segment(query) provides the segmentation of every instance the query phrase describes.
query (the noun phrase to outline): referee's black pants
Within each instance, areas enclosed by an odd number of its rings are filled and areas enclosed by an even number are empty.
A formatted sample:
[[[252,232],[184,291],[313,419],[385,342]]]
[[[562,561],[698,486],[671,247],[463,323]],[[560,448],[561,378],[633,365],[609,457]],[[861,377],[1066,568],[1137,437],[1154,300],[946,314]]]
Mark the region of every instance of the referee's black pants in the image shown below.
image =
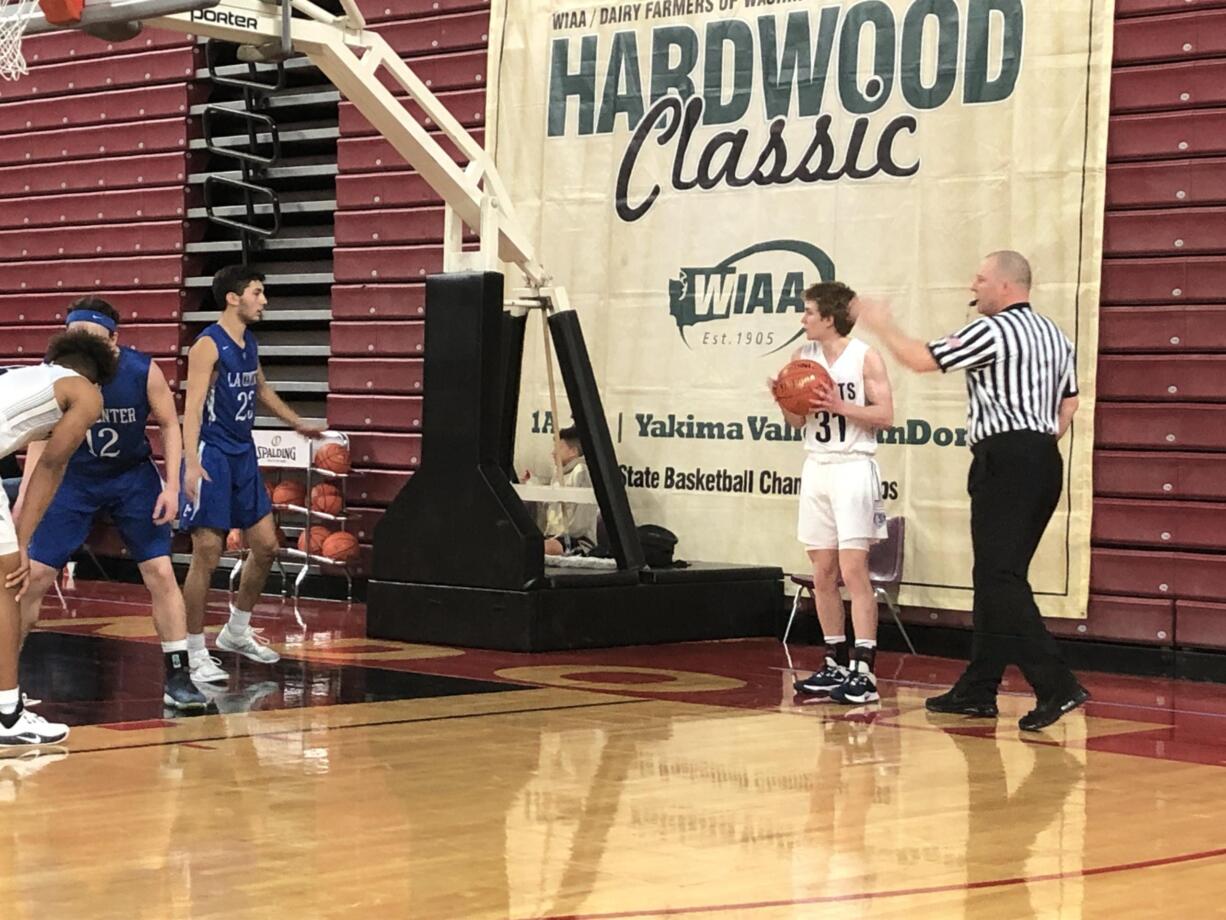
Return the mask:
[[[978,699],[993,699],[1008,663],[1016,663],[1041,702],[1066,692],[1076,684],[1074,676],[1059,655],[1055,641],[1043,623],[1028,580],[1028,568],[1059,500],[1062,492],[1063,463],[1055,437],[1027,430],[993,435],[974,445],[968,485],[971,501],[971,525],[974,560],[973,640],[971,661],[956,688],[961,694]]]

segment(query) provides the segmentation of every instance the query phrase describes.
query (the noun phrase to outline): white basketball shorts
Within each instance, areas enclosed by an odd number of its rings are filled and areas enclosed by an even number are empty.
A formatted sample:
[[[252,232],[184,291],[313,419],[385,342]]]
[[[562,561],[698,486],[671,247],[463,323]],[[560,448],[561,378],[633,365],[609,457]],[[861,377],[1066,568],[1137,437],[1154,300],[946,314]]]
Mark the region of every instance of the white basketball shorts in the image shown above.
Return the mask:
[[[6,493],[0,488],[0,556],[18,553],[18,544],[16,531]]]
[[[808,549],[868,549],[869,545],[886,537],[886,520],[877,465],[872,456],[832,460],[810,454],[806,459],[802,472],[798,519],[798,540]]]

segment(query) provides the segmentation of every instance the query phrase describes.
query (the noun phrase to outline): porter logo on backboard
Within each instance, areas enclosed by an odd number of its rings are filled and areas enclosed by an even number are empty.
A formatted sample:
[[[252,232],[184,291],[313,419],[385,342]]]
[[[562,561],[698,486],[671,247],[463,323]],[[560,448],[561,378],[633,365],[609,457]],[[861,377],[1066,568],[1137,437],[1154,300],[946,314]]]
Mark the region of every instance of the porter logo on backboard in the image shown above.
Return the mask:
[[[818,247],[798,240],[774,240],[754,244],[709,267],[681,267],[680,277],[669,281],[669,310],[687,347],[751,348],[758,354],[770,354],[786,347],[803,334],[799,319],[804,310],[803,291],[810,282],[834,280],[834,262]],[[716,327],[707,326],[691,341],[686,332],[690,326],[718,323]]]

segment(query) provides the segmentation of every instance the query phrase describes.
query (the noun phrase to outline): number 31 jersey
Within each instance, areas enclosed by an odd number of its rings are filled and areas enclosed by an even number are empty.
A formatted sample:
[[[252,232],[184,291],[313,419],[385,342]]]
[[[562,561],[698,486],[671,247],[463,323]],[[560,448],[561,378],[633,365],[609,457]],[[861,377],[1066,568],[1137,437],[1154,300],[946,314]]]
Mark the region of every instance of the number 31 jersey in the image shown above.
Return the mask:
[[[152,453],[146,433],[146,425],[149,414],[148,381],[151,359],[149,355],[128,347],[120,347],[116,374],[111,382],[102,387],[103,412],[69,462],[69,471],[96,476],[112,476],[125,471],[147,460]]]
[[[252,449],[252,432],[255,414],[256,390],[260,365],[256,338],[248,328],[244,333],[244,342],[241,348],[220,325],[215,323],[204,329],[200,337],[208,337],[213,340],[218,352],[215,378],[205,403],[200,439],[202,445],[209,445],[231,454],[244,453]]]
[[[875,454],[877,443],[874,429],[847,418],[824,411],[819,411],[807,417],[804,432],[804,444],[807,451],[818,456],[826,455],[871,456]],[[869,349],[863,341],[850,337],[844,350],[832,364],[827,361],[820,343],[811,340],[801,347],[798,358],[816,361],[827,370],[838,389],[841,400],[859,406],[866,406],[864,379],[864,361]]]

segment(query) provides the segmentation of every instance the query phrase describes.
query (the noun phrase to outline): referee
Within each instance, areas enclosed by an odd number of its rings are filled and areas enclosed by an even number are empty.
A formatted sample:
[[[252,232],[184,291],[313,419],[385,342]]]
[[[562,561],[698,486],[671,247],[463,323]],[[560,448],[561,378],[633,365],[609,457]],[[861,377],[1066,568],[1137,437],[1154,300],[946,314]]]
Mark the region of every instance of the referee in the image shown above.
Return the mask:
[[[998,713],[995,696],[1006,665],[1016,663],[1036,694],[1036,707],[1018,721],[1022,730],[1044,729],[1090,697],[1060,657],[1055,642],[1045,627],[1028,580],[1029,565],[1062,493],[1063,461],[1056,442],[1068,429],[1078,405],[1074,349],[1056,323],[1034,311],[1028,302],[1031,279],[1030,263],[1016,251],[997,251],[983,259],[971,288],[980,316],[954,334],[926,343],[903,334],[892,320],[887,304],[860,299],[855,306],[858,325],[875,333],[896,359],[915,372],[967,370],[968,439],[973,455],[968,479],[973,555],[973,640],[971,662],[950,691],[925,701],[929,711],[995,718]]]

